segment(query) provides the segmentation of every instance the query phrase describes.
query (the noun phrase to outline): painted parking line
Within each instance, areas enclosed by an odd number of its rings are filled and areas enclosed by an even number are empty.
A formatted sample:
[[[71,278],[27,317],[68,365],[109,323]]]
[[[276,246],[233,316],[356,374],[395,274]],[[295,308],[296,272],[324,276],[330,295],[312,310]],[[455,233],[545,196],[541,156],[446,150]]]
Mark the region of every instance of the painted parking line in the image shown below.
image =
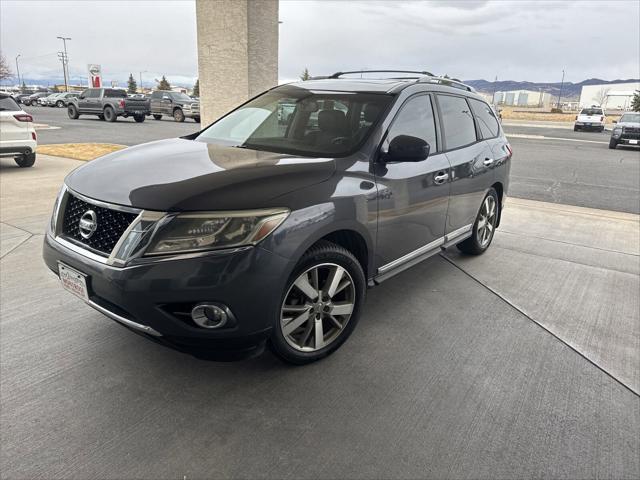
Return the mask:
[[[600,144],[609,144],[605,141],[599,141],[580,139],[575,139],[559,137],[551,137],[539,135],[519,134],[507,134],[505,135],[509,138],[518,138],[538,140],[553,140],[575,142],[580,142]]]

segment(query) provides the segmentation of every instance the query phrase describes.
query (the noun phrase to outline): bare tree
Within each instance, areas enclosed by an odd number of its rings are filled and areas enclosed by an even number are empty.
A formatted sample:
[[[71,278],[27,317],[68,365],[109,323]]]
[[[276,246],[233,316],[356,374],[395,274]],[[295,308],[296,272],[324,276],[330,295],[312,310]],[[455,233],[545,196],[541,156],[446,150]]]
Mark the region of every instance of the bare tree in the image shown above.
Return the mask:
[[[4,56],[0,52],[0,80],[3,80],[7,78],[13,77],[13,73],[10,68]]]
[[[610,89],[611,88],[607,88],[603,87],[598,91],[594,97],[598,103],[599,106],[604,106],[602,105],[606,102]]]

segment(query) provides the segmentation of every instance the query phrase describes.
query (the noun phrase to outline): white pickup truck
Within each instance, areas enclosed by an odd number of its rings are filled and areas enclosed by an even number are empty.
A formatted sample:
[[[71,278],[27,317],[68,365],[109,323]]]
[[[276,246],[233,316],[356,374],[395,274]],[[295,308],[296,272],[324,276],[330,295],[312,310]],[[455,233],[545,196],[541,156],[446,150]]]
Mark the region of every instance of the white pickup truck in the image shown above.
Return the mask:
[[[583,108],[577,116],[574,125],[574,131],[592,129],[602,132],[605,128],[605,114],[602,108],[597,106],[591,106],[593,107]]]

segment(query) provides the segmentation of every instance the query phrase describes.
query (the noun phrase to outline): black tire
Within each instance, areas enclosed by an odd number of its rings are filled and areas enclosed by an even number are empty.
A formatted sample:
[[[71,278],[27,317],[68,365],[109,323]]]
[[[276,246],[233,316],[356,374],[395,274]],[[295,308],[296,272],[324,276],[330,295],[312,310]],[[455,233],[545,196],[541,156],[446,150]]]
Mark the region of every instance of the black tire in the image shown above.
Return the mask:
[[[105,119],[104,115],[103,114],[99,114],[98,117],[100,120],[104,121]]]
[[[162,115],[160,114],[153,114],[153,118],[156,120],[160,120],[162,119]]]
[[[144,122],[145,120],[145,116],[143,115],[134,115],[133,119],[134,117],[135,122],[140,123]]]
[[[115,112],[112,107],[107,106],[104,110],[103,114],[106,121],[109,122],[116,122],[117,120],[117,116]]]
[[[575,125],[573,130],[575,131],[578,131],[580,129],[576,126]]]
[[[600,133],[604,132],[605,128],[603,125],[601,128],[600,126],[599,132],[602,132]]]
[[[79,114],[77,108],[74,106],[76,105],[69,105],[67,109],[68,111],[68,115],[70,119],[77,119],[79,118]]]
[[[21,168],[25,168],[32,167],[34,164],[36,160],[36,154],[37,153],[33,152],[32,153],[26,154],[23,155],[14,159],[17,165]]]
[[[201,121],[200,116],[197,116],[193,118],[196,123],[200,123]]]
[[[327,241],[320,241],[308,250],[297,264],[288,280],[280,300],[280,308],[274,313],[272,333],[268,342],[269,347],[274,354],[286,362],[299,365],[310,363],[328,356],[340,347],[347,339],[356,327],[365,298],[366,286],[365,274],[361,265],[352,253],[342,247]],[[323,268],[326,263],[341,267],[349,276],[343,274],[342,278],[349,283],[343,292],[348,289],[352,299],[353,308],[343,327],[337,329],[325,316],[318,320],[314,316],[313,310],[307,310],[309,319],[300,325],[300,329],[310,329],[319,321],[325,326],[321,331],[325,333],[333,329],[327,345],[312,351],[303,351],[294,347],[285,339],[281,319],[281,310],[288,295],[294,290],[293,283],[302,275],[316,266]],[[327,284],[319,279],[323,292]],[[310,338],[312,333],[306,333]],[[312,334],[315,338],[315,329]]]
[[[64,107],[64,102],[62,100],[58,100],[60,101],[57,101],[55,105],[57,108],[61,108]]]
[[[611,149],[616,149],[618,142],[613,138],[611,138],[609,142],[609,144],[608,148]]]
[[[173,117],[176,122],[184,122],[185,118],[183,111],[179,108],[176,108],[173,112]]]
[[[497,192],[492,187],[485,196],[478,212],[477,218],[474,223],[471,236],[457,245],[458,249],[464,253],[474,255],[479,255],[485,252],[491,244],[495,231],[500,212]],[[495,208],[494,213],[485,224],[492,225],[489,233],[482,227],[481,223],[487,215],[485,215],[485,206],[490,196],[493,200]],[[485,232],[488,236],[484,237]]]

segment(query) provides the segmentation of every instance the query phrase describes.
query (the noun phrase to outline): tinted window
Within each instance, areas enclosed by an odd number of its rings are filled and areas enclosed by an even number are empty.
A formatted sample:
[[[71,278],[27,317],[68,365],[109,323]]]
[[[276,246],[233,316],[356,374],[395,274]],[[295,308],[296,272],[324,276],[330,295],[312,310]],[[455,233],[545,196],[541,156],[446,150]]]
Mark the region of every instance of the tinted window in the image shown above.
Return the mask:
[[[430,97],[426,94],[410,98],[402,107],[400,111],[394,120],[387,137],[386,142],[390,142],[395,137],[401,135],[406,135],[424,139],[430,146],[431,153],[437,151],[437,145],[434,115]]]
[[[174,100],[179,101],[187,101],[191,102],[192,100],[190,97],[185,94],[180,92],[176,93],[177,92],[171,92],[170,95]]]
[[[0,111],[19,111],[21,110],[17,103],[9,96],[0,96]]]
[[[104,93],[104,97],[109,98],[127,98],[127,94],[125,90],[113,89],[105,89]]]
[[[595,115],[603,115],[603,113],[602,109],[596,108],[589,108],[587,109],[583,109],[580,113],[580,115],[586,115],[590,116]]]
[[[161,99],[163,95],[163,92],[159,91],[154,91],[152,94],[151,98],[156,99]]]
[[[473,109],[477,123],[483,138],[492,138],[497,136],[499,131],[499,124],[492,109],[484,102],[472,99],[468,99]]]
[[[477,140],[474,122],[468,103],[464,98],[455,96],[443,95],[438,95],[438,102],[442,118],[446,148],[450,150],[473,143]]]
[[[95,89],[89,89],[82,93],[85,98],[95,98],[99,97],[99,90]]]

